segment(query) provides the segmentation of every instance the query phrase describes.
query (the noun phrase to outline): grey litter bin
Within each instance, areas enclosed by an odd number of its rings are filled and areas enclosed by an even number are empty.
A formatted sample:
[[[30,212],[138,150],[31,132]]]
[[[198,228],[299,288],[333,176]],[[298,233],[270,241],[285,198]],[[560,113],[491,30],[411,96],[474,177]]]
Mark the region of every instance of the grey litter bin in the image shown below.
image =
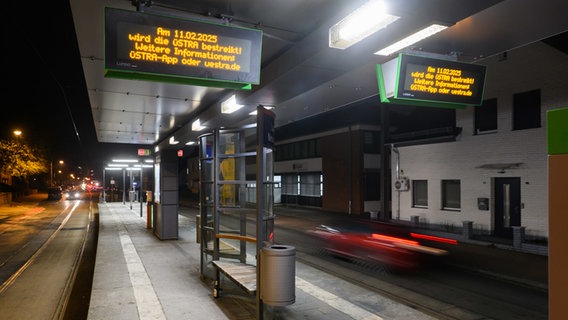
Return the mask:
[[[295,303],[295,247],[284,245],[272,245],[261,250],[260,269],[260,297],[265,304],[273,306],[285,306]]]

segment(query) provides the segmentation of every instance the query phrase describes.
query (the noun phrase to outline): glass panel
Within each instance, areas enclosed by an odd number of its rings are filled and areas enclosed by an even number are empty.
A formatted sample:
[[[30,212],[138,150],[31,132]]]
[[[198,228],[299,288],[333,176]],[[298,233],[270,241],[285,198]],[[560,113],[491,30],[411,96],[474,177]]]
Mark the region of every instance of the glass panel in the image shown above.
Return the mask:
[[[214,137],[211,133],[210,135],[201,136],[199,139],[200,145],[200,157],[201,159],[208,158],[212,158],[213,156],[213,149]]]
[[[510,222],[511,214],[510,209],[511,211],[510,204],[510,185],[508,184],[504,184],[503,187],[503,220],[504,227],[510,227]]]
[[[413,205],[416,206],[423,207],[427,207],[428,205],[428,198],[427,181],[425,180],[413,180],[413,186],[412,190],[413,194]]]
[[[442,180],[443,192],[443,209],[461,209],[461,201],[460,180]]]

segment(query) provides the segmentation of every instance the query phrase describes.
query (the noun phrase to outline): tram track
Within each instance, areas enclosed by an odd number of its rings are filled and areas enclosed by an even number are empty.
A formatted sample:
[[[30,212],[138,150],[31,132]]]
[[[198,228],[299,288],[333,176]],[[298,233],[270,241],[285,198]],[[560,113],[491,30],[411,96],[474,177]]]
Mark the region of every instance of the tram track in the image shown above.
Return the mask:
[[[89,204],[79,201],[49,205],[53,211],[59,206],[64,211],[40,229],[34,228],[36,233],[31,240],[23,245],[27,249],[15,248],[13,257],[6,262],[4,268],[11,264],[13,269],[19,261],[25,261],[0,286],[0,307],[3,311],[3,319],[22,319],[31,316],[47,319],[82,319],[77,317],[65,318],[66,309],[71,303],[72,292],[79,274],[79,267],[86,251],[88,235],[92,233],[93,214],[92,205],[88,199]]]

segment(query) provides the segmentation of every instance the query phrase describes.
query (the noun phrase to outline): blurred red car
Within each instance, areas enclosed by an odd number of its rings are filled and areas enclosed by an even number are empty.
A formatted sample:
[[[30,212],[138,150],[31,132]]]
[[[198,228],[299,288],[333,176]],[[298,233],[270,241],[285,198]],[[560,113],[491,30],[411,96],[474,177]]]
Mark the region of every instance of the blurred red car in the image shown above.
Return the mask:
[[[388,224],[374,223],[363,223],[359,225],[344,227],[334,227],[323,225],[306,232],[315,239],[320,249],[327,253],[354,261],[370,263],[380,265],[388,270],[404,272],[417,270],[428,265],[438,257],[447,255],[449,251],[424,245],[419,242],[425,238],[405,228]],[[454,240],[425,236],[430,241],[439,241],[451,243],[458,243]]]

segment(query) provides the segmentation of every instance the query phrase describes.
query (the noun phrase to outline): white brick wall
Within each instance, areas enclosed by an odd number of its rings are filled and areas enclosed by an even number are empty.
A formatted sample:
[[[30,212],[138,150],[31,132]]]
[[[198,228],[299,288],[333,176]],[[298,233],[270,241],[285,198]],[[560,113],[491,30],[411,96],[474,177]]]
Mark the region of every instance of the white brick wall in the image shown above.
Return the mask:
[[[421,179],[428,180],[428,209],[412,208],[412,190],[400,193],[400,207],[398,207],[398,192],[393,189],[392,204],[393,218],[399,214],[401,220],[410,220],[412,216],[419,216],[421,221],[431,223],[452,225],[461,227],[464,220],[473,221],[474,229],[493,230],[493,198],[492,186],[493,178],[508,177],[521,177],[521,201],[524,206],[521,212],[521,225],[526,227],[526,234],[548,238],[548,191],[546,135],[546,110],[568,106],[568,55],[539,42],[510,52],[506,61],[498,61],[496,56],[481,62],[487,66],[487,75],[484,99],[498,98],[498,133],[473,136],[474,120],[474,106],[456,111],[457,126],[464,128],[457,142],[453,142],[406,147],[399,147],[400,167],[410,179]],[[512,131],[512,112],[513,94],[537,89],[541,89],[541,128],[516,131]],[[457,212],[441,210],[441,183],[443,179],[461,179],[461,211]],[[491,163],[522,163],[519,169],[509,169],[504,173],[498,173],[498,169],[481,169],[476,167]],[[485,197],[490,199],[490,211],[482,211],[477,208],[477,197]],[[396,154],[393,153],[391,168],[396,168]],[[393,182],[397,174],[393,169]]]

